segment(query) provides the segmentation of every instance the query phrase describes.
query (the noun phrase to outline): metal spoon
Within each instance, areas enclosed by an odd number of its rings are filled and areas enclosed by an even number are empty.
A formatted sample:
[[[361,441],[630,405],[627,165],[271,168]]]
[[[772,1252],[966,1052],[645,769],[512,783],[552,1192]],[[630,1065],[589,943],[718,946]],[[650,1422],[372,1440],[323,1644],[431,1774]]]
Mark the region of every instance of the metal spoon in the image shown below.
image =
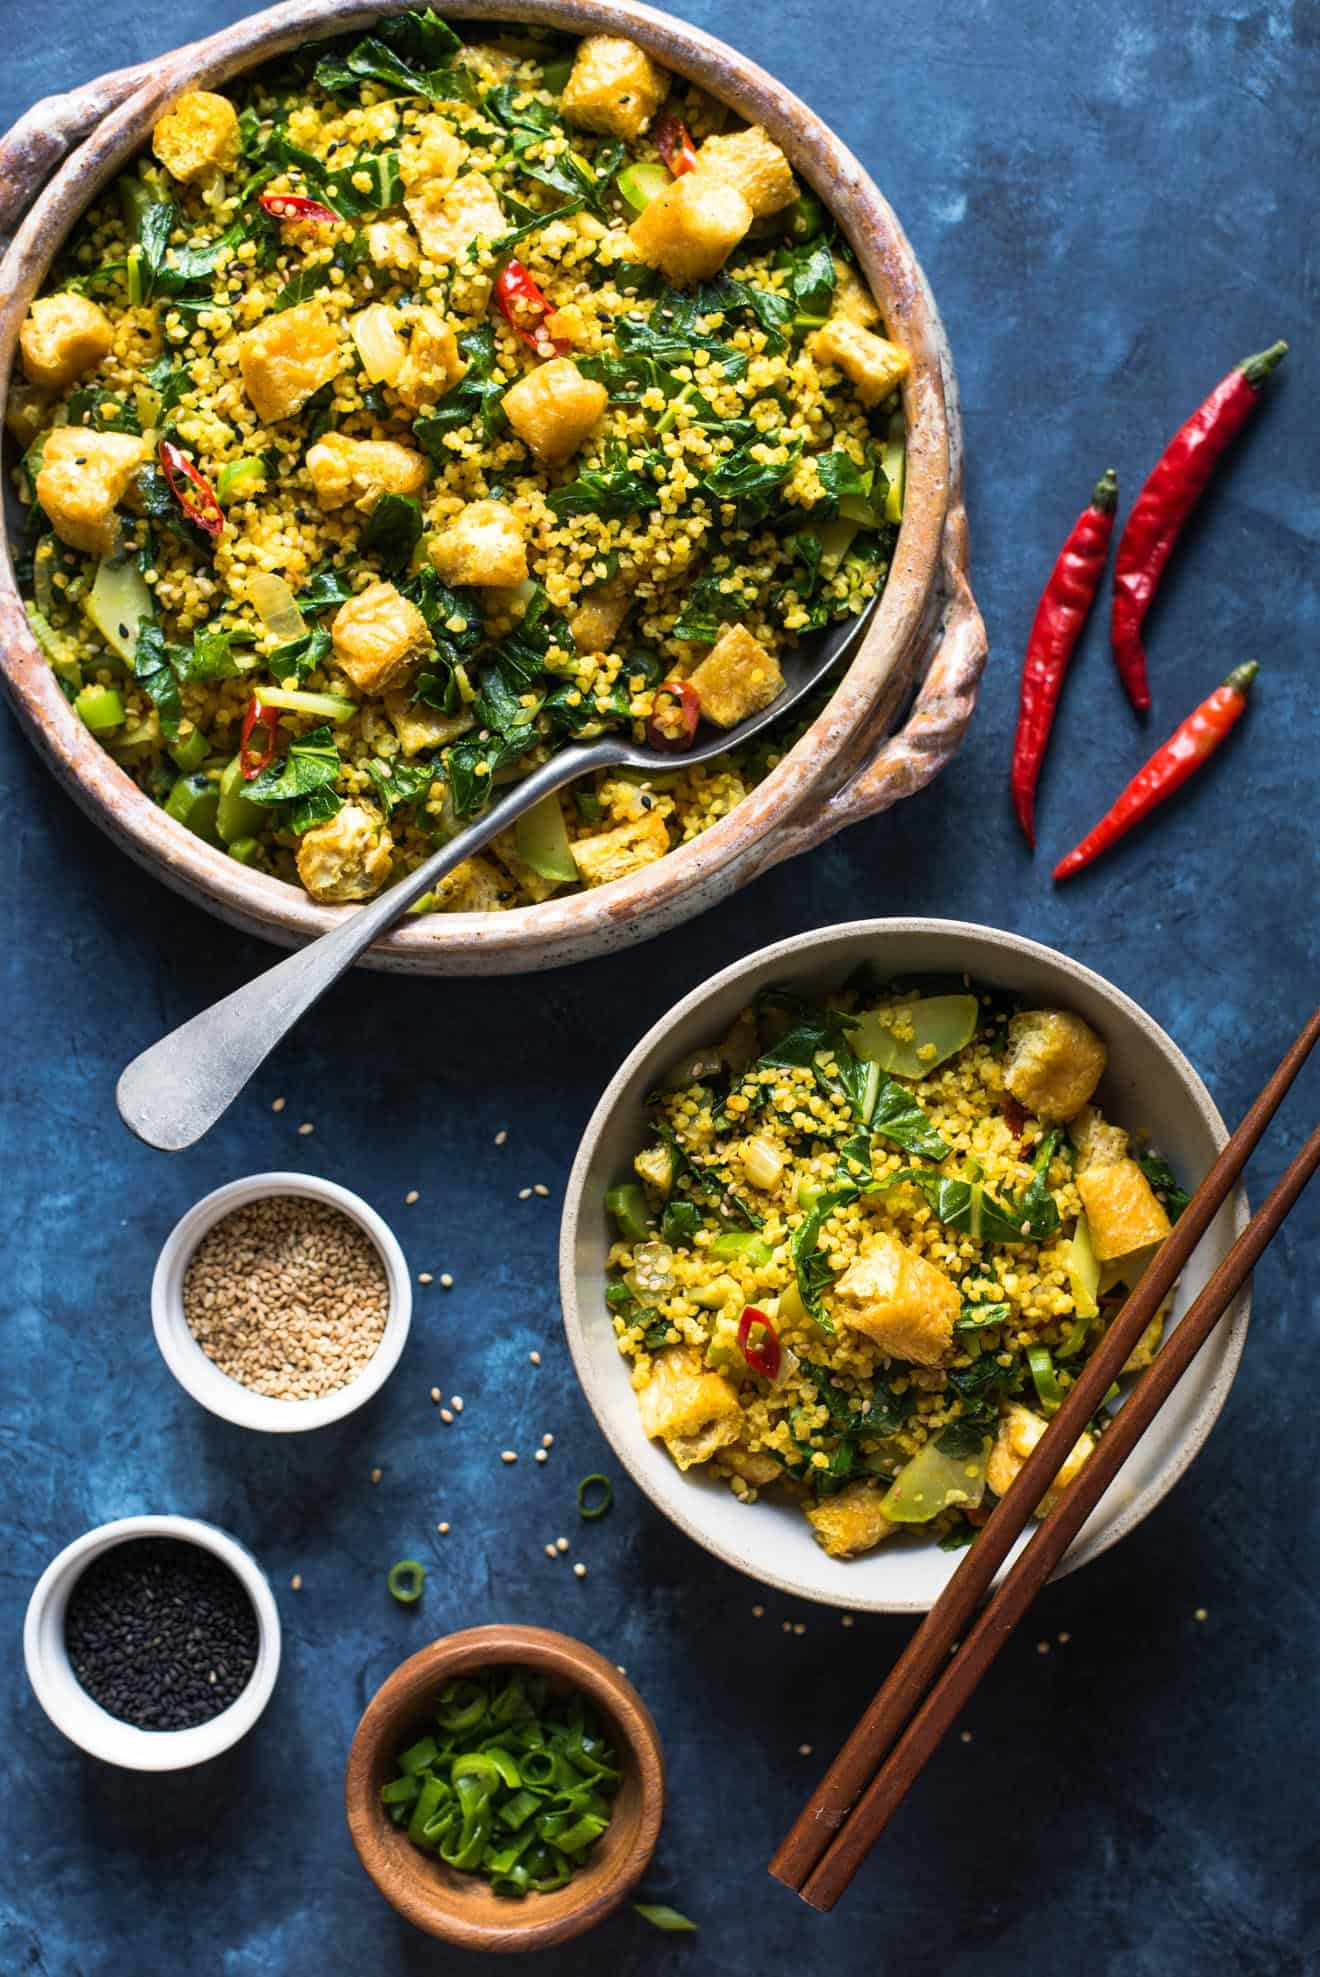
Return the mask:
[[[678,755],[638,747],[616,736],[564,748],[513,786],[474,822],[374,900],[359,907],[340,924],[180,1026],[134,1059],[120,1077],[116,1095],[121,1118],[138,1137],[161,1150],[178,1151],[196,1142],[216,1123],[286,1033],[378,937],[441,879],[548,794],[600,769],[623,767],[662,774],[701,764],[744,744],[795,706],[857,642],[870,611],[825,632],[790,657],[785,668],[786,688],[768,709]]]

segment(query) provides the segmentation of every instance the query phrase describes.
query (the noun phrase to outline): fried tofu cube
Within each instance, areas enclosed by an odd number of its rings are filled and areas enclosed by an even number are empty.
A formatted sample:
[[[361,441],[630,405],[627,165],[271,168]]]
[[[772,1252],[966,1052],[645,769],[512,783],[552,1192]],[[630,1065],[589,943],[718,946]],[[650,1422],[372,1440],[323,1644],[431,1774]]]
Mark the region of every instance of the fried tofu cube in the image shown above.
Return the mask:
[[[419,257],[418,240],[406,220],[378,220],[368,224],[365,229],[368,253],[374,266],[406,271],[416,267]]]
[[[428,259],[440,263],[457,262],[466,258],[469,247],[478,240],[494,241],[508,229],[499,197],[487,177],[476,171],[448,184],[438,179],[428,179],[406,197],[403,203]]]
[[[394,381],[394,387],[403,403],[411,410],[418,411],[441,399],[463,376],[467,367],[459,352],[455,332],[436,308],[425,307],[418,310],[412,321],[405,359]]]
[[[72,291],[38,297],[33,301],[20,331],[19,344],[23,371],[30,384],[47,391],[62,392],[87,371],[101,362],[113,346],[113,330],[108,318],[95,302]]]
[[[1029,1455],[1046,1431],[1047,1422],[1019,1403],[1007,1403],[1001,1415],[996,1439],[987,1464],[986,1479],[988,1486],[998,1497],[1003,1497],[1016,1479]],[[1046,1515],[1079,1472],[1095,1446],[1093,1435],[1085,1432],[1075,1444],[1035,1512],[1038,1517]]]
[[[662,1141],[638,1153],[634,1159],[634,1170],[645,1185],[663,1199],[667,1199],[673,1184],[673,1156],[670,1147]]]
[[[506,391],[501,402],[513,429],[545,467],[560,465],[575,452],[604,413],[609,399],[605,385],[584,377],[569,357],[554,358],[529,371]]]
[[[772,1456],[737,1445],[731,1445],[720,1450],[717,1460],[720,1469],[740,1478],[754,1487],[763,1487],[780,1480],[784,1473],[781,1464]]]
[[[578,654],[587,656],[609,652],[631,606],[631,600],[625,593],[603,586],[598,586],[585,594],[568,618],[568,628]]]
[[[174,179],[189,185],[230,168],[238,162],[241,142],[238,115],[226,97],[209,91],[193,91],[180,96],[155,126],[152,133],[152,151]]]
[[[1088,1169],[1112,1165],[1123,1159],[1128,1153],[1129,1137],[1125,1130],[1106,1121],[1096,1107],[1088,1104],[1079,1111],[1069,1124],[1069,1135],[1076,1153],[1076,1172],[1081,1173]]]
[[[715,644],[689,677],[689,683],[699,695],[702,716],[721,728],[730,728],[769,706],[783,690],[784,678],[776,660],[743,625],[736,624],[724,626]]]
[[[788,158],[759,124],[740,131],[709,136],[697,150],[697,170],[723,179],[740,191],[756,218],[767,217],[790,205],[799,193]]]
[[[656,811],[649,811],[600,834],[573,840],[572,852],[584,884],[594,887],[614,881],[666,855],[670,847],[668,831],[664,820]]]
[[[837,254],[833,259],[836,283],[831,312],[833,317],[868,328],[880,321],[880,312],[868,285],[852,266]]]
[[[406,140],[399,151],[399,171],[405,189],[410,192],[418,185],[437,182],[446,186],[454,180],[468,147],[449,127],[438,120],[431,120],[425,132],[419,137]]]
[[[474,855],[459,864],[437,884],[434,895],[438,909],[454,912],[489,912],[503,910],[513,897],[513,889],[508,881],[489,860],[480,855]]]
[[[836,314],[811,338],[811,349],[818,362],[834,366],[851,382],[862,405],[870,409],[887,397],[910,371],[910,359],[906,350],[842,315]]]
[[[1089,1167],[1076,1175],[1076,1185],[1087,1215],[1094,1252],[1099,1262],[1109,1262],[1166,1240],[1171,1228],[1169,1217],[1135,1160],[1125,1157],[1109,1165]]]
[[[834,1496],[823,1499],[805,1510],[817,1540],[828,1555],[843,1558],[853,1557],[871,1549],[904,1527],[889,1520],[882,1510],[885,1489],[875,1483],[860,1481],[848,1485]]]
[[[338,610],[331,627],[334,659],[355,687],[363,693],[376,693],[400,684],[424,654],[432,649],[432,639],[425,620],[416,608],[391,582],[376,582],[351,598]]]
[[[699,1351],[688,1347],[672,1347],[658,1353],[652,1361],[649,1381],[637,1394],[644,1433],[651,1439],[662,1439],[680,1471],[710,1459],[716,1450],[739,1440],[741,1432],[741,1409],[736,1389],[720,1375],[705,1368]]]
[[[59,538],[71,547],[90,555],[105,556],[114,550],[117,534],[115,511],[138,471],[151,459],[150,443],[137,436],[110,432],[100,433],[80,427],[63,426],[53,429],[46,440],[36,484],[36,498]]]
[[[330,431],[308,449],[305,462],[322,510],[332,511],[350,504],[368,513],[386,492],[415,496],[427,479],[428,463],[422,454],[391,440],[361,440]]]
[[[393,846],[391,837],[378,811],[370,805],[352,802],[343,804],[331,819],[305,832],[299,841],[296,857],[297,872],[307,892],[315,899],[328,902],[360,901],[375,895],[389,874]]]
[[[458,587],[479,585],[505,589],[523,583],[528,574],[525,537],[518,517],[512,508],[500,501],[485,500],[470,503],[430,541],[429,550],[433,565],[444,583]]]
[[[586,36],[579,44],[571,73],[562,93],[561,110],[566,121],[585,130],[630,141],[642,135],[667,92],[669,77],[640,47],[626,38],[602,34]]]
[[[1092,1098],[1107,1065],[1107,1051],[1100,1037],[1080,1017],[1063,1010],[1045,1009],[1022,1012],[1012,1018],[1008,1031],[1008,1050],[1004,1067],[1004,1089],[1030,1113],[1054,1124],[1073,1119]]]
[[[339,375],[342,365],[338,334],[319,302],[313,300],[271,315],[239,337],[239,365],[246,394],[264,425],[294,416],[316,391]]]
[[[679,284],[701,282],[717,274],[732,251],[743,240],[754,218],[752,208],[737,186],[717,176],[696,171],[682,175],[660,193],[631,224],[628,235],[642,260]]]
[[[385,695],[385,712],[395,730],[403,757],[410,758],[425,750],[442,748],[475,726],[474,716],[466,710],[449,715],[420,701],[413,701],[405,690]]]
[[[890,1234],[879,1232],[832,1288],[841,1321],[872,1339],[888,1356],[924,1366],[937,1366],[948,1354],[961,1304],[959,1291],[945,1274]]]

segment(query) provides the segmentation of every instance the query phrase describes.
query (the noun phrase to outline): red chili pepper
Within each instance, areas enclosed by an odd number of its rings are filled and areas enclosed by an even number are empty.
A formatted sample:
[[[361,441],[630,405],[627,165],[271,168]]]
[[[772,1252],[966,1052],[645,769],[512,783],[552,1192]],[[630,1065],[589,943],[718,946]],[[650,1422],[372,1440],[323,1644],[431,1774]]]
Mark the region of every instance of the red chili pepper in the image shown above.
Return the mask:
[[[1105,817],[1055,868],[1052,876],[1057,883],[1085,867],[1147,816],[1188,779],[1222,743],[1246,709],[1248,689],[1259,667],[1255,661],[1239,666],[1178,728],[1126,787]]]
[[[269,193],[261,195],[258,202],[266,213],[278,220],[312,221],[318,224],[337,223],[340,216],[321,202],[309,197],[284,193]]]
[[[210,535],[218,536],[224,528],[224,515],[216,495],[209,483],[173,443],[163,440],[159,447],[159,460],[170,491],[183,511],[194,524]]]
[[[653,748],[666,752],[683,752],[692,746],[701,717],[701,705],[698,691],[687,681],[669,680],[657,689],[657,703],[646,730],[648,744]],[[658,716],[671,710],[660,707],[659,698],[667,695],[674,704],[672,711],[682,725],[672,730],[662,724]]]
[[[657,122],[654,132],[654,140],[662,160],[672,175],[676,177],[695,170],[698,162],[695,148],[687,125],[675,115],[665,114]]]
[[[245,713],[241,732],[239,758],[241,778],[252,781],[268,766],[274,755],[278,734],[279,715],[276,709],[264,707],[255,694],[250,700]],[[258,756],[250,753],[252,735],[258,727],[264,731],[266,738],[262,752]]]
[[[1035,792],[1065,673],[1099,586],[1114,525],[1118,486],[1114,471],[1105,472],[1063,546],[1037,608],[1024,661],[1011,775],[1011,791],[1016,815],[1029,845],[1035,847],[1034,810]]]
[[[1240,362],[1173,437],[1148,478],[1126,522],[1116,556],[1110,637],[1119,674],[1135,709],[1142,714],[1151,706],[1141,626],[1177,539],[1227,447],[1259,403],[1263,385],[1287,351],[1287,344],[1279,341],[1265,351]]]
[[[553,306],[520,261],[513,257],[503,267],[495,281],[495,296],[501,311],[518,336],[539,356],[564,356],[572,347],[569,341],[551,338],[543,328],[543,319],[552,312]]]
[[[753,1371],[773,1382],[777,1379],[782,1364],[783,1350],[771,1321],[756,1307],[745,1307],[738,1326],[737,1341],[746,1362]],[[758,1329],[764,1332],[764,1342],[757,1344],[751,1343],[751,1333]]]

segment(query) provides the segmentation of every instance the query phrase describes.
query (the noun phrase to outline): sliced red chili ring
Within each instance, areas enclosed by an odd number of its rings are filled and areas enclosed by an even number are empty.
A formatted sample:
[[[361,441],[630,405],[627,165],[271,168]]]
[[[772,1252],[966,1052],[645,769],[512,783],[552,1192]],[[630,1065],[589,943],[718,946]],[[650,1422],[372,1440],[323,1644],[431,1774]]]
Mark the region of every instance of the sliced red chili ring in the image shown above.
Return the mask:
[[[751,1369],[772,1382],[777,1379],[782,1364],[783,1349],[771,1322],[758,1308],[748,1306],[744,1309],[738,1327],[737,1342],[746,1362]],[[758,1330],[764,1333],[764,1340],[753,1343],[751,1333]]]
[[[253,780],[267,767],[273,758],[277,742],[279,717],[276,709],[264,707],[255,694],[249,701],[242,725],[239,755],[240,773],[243,780]],[[264,731],[265,740],[260,754],[251,753],[253,734],[258,727]]]
[[[209,483],[173,443],[163,440],[159,447],[160,464],[170,491],[187,517],[206,533],[218,536],[224,528],[224,515],[216,495]]]
[[[522,263],[512,257],[500,271],[495,283],[496,301],[507,322],[524,343],[538,355],[564,356],[572,347],[568,341],[550,337],[544,327],[544,319],[553,312],[553,306]]]
[[[340,216],[321,202],[306,196],[283,193],[268,193],[260,196],[259,203],[265,212],[275,219],[309,221],[319,224],[336,223]]]
[[[655,706],[647,727],[647,741],[652,748],[667,752],[683,752],[692,746],[701,717],[701,706],[698,691],[687,681],[669,680],[658,688]],[[662,704],[661,696],[668,696],[668,704]]]
[[[654,132],[654,140],[663,161],[673,176],[677,177],[696,169],[698,161],[691,134],[683,121],[673,114],[666,114],[659,119]]]

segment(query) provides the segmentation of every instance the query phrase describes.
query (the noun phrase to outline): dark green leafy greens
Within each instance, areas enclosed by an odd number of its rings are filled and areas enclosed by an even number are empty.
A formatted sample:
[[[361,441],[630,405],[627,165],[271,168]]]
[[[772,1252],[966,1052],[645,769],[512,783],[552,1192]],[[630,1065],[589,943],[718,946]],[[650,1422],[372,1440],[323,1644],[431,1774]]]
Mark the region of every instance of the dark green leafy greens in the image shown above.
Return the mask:
[[[297,835],[336,813],[342,802],[333,786],[339,775],[342,764],[328,723],[291,742],[286,757],[265,767],[244,789],[245,797],[261,806],[288,806],[287,816],[290,829]]]
[[[1178,1182],[1170,1166],[1161,1156],[1152,1151],[1137,1155],[1137,1164],[1151,1187],[1162,1200],[1172,1222],[1176,1222],[1189,1204],[1191,1196]]]
[[[361,536],[360,547],[363,554],[376,556],[385,572],[395,572],[405,565],[422,534],[423,526],[420,505],[415,498],[388,491],[381,496],[372,510]]]
[[[949,1177],[924,1170],[908,1168],[888,1177],[883,1184],[886,1189],[907,1182],[922,1191],[933,1213],[948,1227],[970,1234],[975,1240],[996,1244],[1014,1244],[1026,1241],[1040,1242],[1057,1233],[1060,1223],[1059,1211],[1048,1186],[1048,1170],[1060,1136],[1054,1132],[1046,1138],[1034,1164],[1031,1178],[1023,1189],[996,1197],[981,1182]]]

